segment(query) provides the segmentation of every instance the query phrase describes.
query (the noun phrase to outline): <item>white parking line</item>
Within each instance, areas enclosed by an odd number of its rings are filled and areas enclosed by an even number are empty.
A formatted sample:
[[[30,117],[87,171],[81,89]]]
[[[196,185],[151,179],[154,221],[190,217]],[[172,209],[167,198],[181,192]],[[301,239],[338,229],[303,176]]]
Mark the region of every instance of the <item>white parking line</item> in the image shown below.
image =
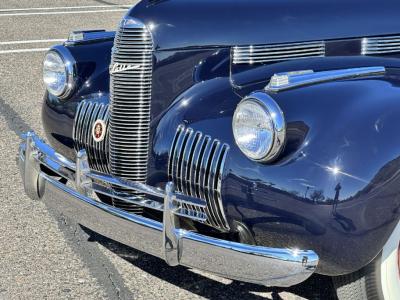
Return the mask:
[[[38,52],[46,51],[50,49],[48,48],[34,48],[30,49],[26,49],[10,50],[1,50],[0,53],[1,54],[21,53]]]
[[[42,12],[22,13],[12,13],[0,14],[0,17],[21,16],[42,15],[51,15],[70,14],[82,14],[97,13],[116,12],[126,11],[126,9],[110,9],[108,10],[93,10],[73,11],[67,11],[47,12]]]
[[[5,45],[11,45],[24,44],[41,43],[61,42],[63,42],[67,39],[47,39],[45,40],[28,40],[14,41],[10,41],[0,42],[0,46]]]
[[[95,8],[110,8],[115,7],[124,8],[128,8],[131,6],[127,5],[94,5],[90,6],[73,6],[53,7],[44,7],[24,8],[16,8],[4,9],[0,9],[0,12],[4,12],[23,11],[42,10],[59,10],[63,9],[65,10],[72,9],[76,9]]]

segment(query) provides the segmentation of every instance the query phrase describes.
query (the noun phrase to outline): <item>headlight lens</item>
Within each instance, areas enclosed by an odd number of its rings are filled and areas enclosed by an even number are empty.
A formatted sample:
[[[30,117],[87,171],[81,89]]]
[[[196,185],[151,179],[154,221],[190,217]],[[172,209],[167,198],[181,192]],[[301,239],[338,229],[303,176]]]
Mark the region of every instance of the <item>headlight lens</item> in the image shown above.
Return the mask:
[[[68,74],[66,66],[61,56],[55,51],[51,51],[46,54],[43,65],[43,79],[49,92],[56,96],[61,96],[66,93],[68,86]]]
[[[262,92],[258,92],[251,95],[240,102],[235,111],[233,118],[233,132],[236,143],[242,152],[251,159],[265,162],[270,161],[277,157],[283,148],[285,137],[285,123],[283,114],[276,102],[268,95]]]

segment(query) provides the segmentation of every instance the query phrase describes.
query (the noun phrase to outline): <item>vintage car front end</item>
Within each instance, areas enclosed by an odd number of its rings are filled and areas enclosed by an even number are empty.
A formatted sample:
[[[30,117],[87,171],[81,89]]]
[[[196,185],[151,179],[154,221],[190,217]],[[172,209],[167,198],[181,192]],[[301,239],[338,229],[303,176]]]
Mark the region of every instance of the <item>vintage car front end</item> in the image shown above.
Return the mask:
[[[141,2],[130,10],[121,22],[117,32],[90,31],[74,32],[65,44],[53,47],[45,57],[44,78],[47,87],[42,116],[48,144],[31,131],[24,135],[19,154],[19,162],[26,192],[32,199],[43,199],[47,204],[80,224],[115,240],[163,259],[171,266],[181,265],[202,270],[233,279],[270,286],[289,286],[302,282],[315,272],[331,276],[339,276],[359,271],[377,257],[393,234],[400,217],[399,140],[395,138],[400,110],[398,103],[400,37],[396,35],[390,22],[368,29],[363,26],[369,19],[369,10],[356,13],[360,25],[350,27],[336,26],[337,20],[328,18],[330,11],[317,1],[309,1],[318,6],[321,18],[337,29],[314,28],[311,23],[297,19],[282,21],[288,7],[299,14],[308,15],[298,4],[275,4],[269,20],[269,29],[252,32],[266,21],[255,17],[272,4],[255,1],[253,7],[241,1],[227,7],[223,1],[213,3],[194,1],[189,8],[183,1],[148,1]],[[240,12],[243,26],[232,31]],[[199,17],[205,8],[211,6],[207,19]],[[347,10],[342,7],[336,14],[344,16]],[[220,18],[227,11],[230,17]],[[186,18],[177,18],[182,13]]]

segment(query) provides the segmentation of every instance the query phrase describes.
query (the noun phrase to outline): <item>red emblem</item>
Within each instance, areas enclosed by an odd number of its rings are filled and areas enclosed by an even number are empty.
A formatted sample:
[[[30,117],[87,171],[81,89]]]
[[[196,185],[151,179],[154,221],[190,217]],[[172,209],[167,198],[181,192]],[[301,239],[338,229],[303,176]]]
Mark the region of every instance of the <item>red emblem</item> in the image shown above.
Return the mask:
[[[105,135],[106,131],[106,125],[104,121],[99,119],[94,122],[92,129],[92,134],[93,138],[96,142],[100,142],[104,140]]]

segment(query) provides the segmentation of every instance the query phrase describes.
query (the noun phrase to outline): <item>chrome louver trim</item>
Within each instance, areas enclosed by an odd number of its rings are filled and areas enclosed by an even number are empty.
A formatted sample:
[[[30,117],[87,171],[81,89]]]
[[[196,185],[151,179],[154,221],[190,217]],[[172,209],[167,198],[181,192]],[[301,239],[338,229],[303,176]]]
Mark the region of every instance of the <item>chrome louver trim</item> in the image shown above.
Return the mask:
[[[236,46],[232,48],[232,64],[245,64],[264,63],[268,63],[286,60],[291,60],[312,57],[320,57],[325,56],[325,41],[315,41],[311,42],[291,43],[265,45],[258,45]]]
[[[104,121],[107,128],[109,121],[109,105],[92,101],[84,101],[79,102],[75,116],[73,127],[73,133],[74,147],[77,153],[84,148],[88,154],[89,159],[88,159],[90,167],[94,170],[106,173],[109,173],[108,144],[108,140],[109,138],[107,129],[104,140],[100,142],[93,141],[92,130],[95,121],[100,119]]]
[[[393,53],[400,53],[400,35],[393,35],[395,36],[375,37],[367,37],[362,39],[361,54],[364,55],[378,54]]]
[[[195,131],[191,128],[180,125],[177,130],[170,151],[168,169],[169,180],[173,181],[176,186],[177,191],[189,196],[200,198],[207,202],[207,207],[199,213],[205,213],[208,217],[206,223],[221,230],[229,230],[229,225],[227,221],[222,203],[221,192],[221,184],[225,161],[229,150],[229,146],[199,131]],[[188,210],[194,210],[199,208],[187,207]]]

